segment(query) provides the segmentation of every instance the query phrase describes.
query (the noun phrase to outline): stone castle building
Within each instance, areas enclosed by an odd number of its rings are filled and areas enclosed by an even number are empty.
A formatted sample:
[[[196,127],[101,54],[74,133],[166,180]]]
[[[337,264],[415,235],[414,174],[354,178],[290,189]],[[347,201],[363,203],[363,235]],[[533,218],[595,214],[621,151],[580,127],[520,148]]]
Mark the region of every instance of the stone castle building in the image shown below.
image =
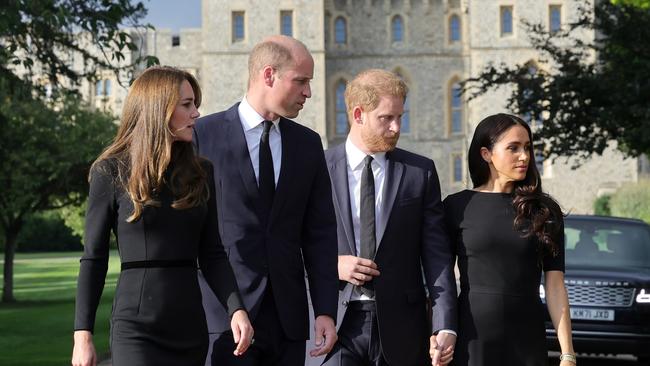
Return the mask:
[[[466,164],[466,152],[475,126],[486,115],[504,111],[508,90],[501,89],[468,102],[457,93],[459,81],[478,74],[488,63],[527,64],[537,68],[549,67],[530,46],[519,21],[525,19],[544,24],[553,31],[576,17],[579,2],[567,0],[202,0],[202,28],[184,29],[175,35],[167,29],[136,34],[142,46],[140,52],[157,56],[162,64],[183,68],[197,76],[204,92],[202,115],[225,109],[243,97],[247,80],[247,56],[250,49],[267,35],[284,33],[301,40],[312,52],[315,63],[312,97],[296,120],[320,133],[326,147],[344,141],[347,131],[347,123],[343,98],[345,83],[366,68],[382,68],[396,72],[404,78],[410,88],[399,146],[432,158],[436,164],[444,196],[471,186]],[[596,196],[615,191],[622,183],[637,181],[640,163],[635,159],[625,159],[616,150],[609,150],[601,157],[596,156],[578,169],[572,169],[572,158],[562,158],[538,162],[545,188],[559,200],[565,210],[575,213],[590,213]],[[119,96],[101,95],[116,102],[113,107],[118,112],[124,91]],[[104,84],[97,84],[95,94],[107,91]]]

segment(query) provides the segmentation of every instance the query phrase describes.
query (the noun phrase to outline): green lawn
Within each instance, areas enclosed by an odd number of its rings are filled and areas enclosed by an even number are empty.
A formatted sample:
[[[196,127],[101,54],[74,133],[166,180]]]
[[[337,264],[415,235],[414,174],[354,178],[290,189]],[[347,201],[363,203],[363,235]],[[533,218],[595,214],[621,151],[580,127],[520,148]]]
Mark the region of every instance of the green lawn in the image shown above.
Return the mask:
[[[0,365],[25,366],[51,366],[69,365],[72,347],[72,336],[74,320],[74,302],[79,263],[81,253],[77,252],[58,253],[17,254],[14,266],[14,292],[17,302],[13,304],[0,304]],[[109,320],[112,300],[119,269],[119,259],[116,252],[111,252],[111,259],[105,289],[97,315],[95,330],[95,345],[100,358],[105,357],[108,351]],[[4,261],[0,260],[0,267],[4,268]],[[2,277],[0,272],[0,286]]]

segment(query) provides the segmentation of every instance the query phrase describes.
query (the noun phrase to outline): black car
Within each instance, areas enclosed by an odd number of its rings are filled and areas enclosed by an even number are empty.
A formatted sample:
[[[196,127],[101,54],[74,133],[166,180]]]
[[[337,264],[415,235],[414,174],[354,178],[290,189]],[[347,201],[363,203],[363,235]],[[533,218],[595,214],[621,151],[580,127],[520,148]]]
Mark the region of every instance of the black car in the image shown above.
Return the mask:
[[[650,226],[639,220],[610,217],[571,215],[565,218],[566,263],[565,283],[569,294],[570,310],[574,348],[578,353],[632,354],[637,356],[641,364],[650,365]],[[549,349],[558,350],[557,336],[549,318],[546,325]],[[544,298],[543,287],[540,287],[540,297]]]

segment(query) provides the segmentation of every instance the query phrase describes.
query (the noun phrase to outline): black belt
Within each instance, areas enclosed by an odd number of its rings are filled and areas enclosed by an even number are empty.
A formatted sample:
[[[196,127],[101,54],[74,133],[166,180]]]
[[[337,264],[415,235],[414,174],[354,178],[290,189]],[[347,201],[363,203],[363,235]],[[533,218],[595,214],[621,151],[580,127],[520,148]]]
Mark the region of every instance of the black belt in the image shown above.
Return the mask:
[[[145,261],[139,261],[125,262],[121,264],[121,270],[124,270],[136,268],[161,268],[186,267],[197,268],[197,264],[195,260],[149,260]]]

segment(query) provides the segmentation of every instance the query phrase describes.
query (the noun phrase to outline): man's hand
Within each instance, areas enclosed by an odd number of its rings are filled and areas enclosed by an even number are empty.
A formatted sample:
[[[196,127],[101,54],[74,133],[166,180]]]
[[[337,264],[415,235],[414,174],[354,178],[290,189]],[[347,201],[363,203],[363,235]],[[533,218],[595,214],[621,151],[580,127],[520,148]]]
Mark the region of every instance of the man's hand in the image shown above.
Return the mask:
[[[438,334],[430,336],[430,355],[432,359],[432,366],[437,366],[446,365],[450,363],[453,358],[454,349],[456,341],[456,336],[450,333],[444,332],[438,332]]]
[[[339,280],[346,281],[356,286],[362,285],[366,282],[372,280],[373,277],[381,275],[377,268],[376,263],[371,260],[350,255],[342,255],[338,257],[338,268]]]
[[[233,353],[236,357],[244,354],[250,345],[252,344],[254,332],[246,311],[241,309],[234,312],[231,321],[231,329],[233,334],[234,342],[238,344]]]
[[[335,324],[332,318],[326,315],[320,315],[315,320],[315,348],[310,351],[310,357],[317,357],[329,353],[337,341],[337,337]]]

